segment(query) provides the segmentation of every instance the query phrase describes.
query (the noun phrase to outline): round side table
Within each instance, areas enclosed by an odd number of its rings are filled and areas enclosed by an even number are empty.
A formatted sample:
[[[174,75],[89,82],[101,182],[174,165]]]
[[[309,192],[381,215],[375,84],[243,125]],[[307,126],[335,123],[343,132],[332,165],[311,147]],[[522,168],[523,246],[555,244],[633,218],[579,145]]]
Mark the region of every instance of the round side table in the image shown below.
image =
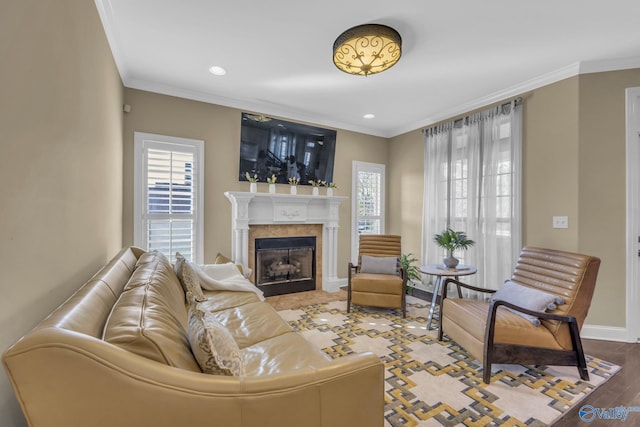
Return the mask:
[[[475,266],[467,265],[459,265],[454,269],[450,269],[441,264],[430,264],[419,267],[420,273],[436,276],[436,278],[431,305],[429,311],[427,325],[427,329],[430,330],[434,312],[438,296],[439,296],[442,277],[453,277],[457,280],[461,276],[473,275],[477,272],[477,268]],[[458,296],[462,298],[460,290],[458,287]]]

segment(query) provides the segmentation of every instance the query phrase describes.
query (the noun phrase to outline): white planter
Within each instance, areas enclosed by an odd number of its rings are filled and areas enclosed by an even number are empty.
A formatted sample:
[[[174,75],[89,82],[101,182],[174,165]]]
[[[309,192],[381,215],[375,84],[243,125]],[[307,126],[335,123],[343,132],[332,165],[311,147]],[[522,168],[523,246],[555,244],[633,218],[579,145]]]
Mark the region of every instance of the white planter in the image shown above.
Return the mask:
[[[318,187],[313,187],[312,190],[312,195],[314,196],[318,196],[319,192]]]
[[[257,183],[253,182],[251,182],[250,185],[250,192],[252,193],[256,193],[257,191]]]
[[[327,187],[326,195],[329,196],[333,196],[333,188],[329,187]]]
[[[276,192],[276,185],[274,184],[269,184],[269,193],[271,194],[275,194]]]
[[[297,194],[297,186],[293,185],[291,185],[290,188],[290,194],[295,195]]]

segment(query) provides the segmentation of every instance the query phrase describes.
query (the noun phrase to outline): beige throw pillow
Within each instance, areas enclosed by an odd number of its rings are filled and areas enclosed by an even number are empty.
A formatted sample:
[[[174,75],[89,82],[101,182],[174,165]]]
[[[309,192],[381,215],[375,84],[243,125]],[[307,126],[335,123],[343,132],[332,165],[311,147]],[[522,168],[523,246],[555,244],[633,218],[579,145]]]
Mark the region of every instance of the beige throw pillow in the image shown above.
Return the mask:
[[[203,293],[200,282],[199,277],[192,264],[188,261],[178,252],[176,254],[176,260],[174,270],[186,294],[188,292],[192,292],[195,298],[198,302],[207,300]]]
[[[234,339],[226,328],[212,316],[198,308],[196,304],[190,304],[189,313],[188,335],[193,353],[203,372],[208,374],[232,376],[244,376],[244,363],[238,346]]]

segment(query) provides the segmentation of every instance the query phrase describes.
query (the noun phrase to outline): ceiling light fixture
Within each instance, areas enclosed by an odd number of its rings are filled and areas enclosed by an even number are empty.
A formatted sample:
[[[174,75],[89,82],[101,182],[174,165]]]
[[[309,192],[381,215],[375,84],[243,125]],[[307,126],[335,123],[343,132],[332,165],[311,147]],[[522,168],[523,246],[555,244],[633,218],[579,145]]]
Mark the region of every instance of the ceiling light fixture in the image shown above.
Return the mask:
[[[364,114],[363,117],[365,119],[371,119],[375,118],[375,115],[371,113],[366,113],[368,114]]]
[[[350,74],[366,76],[384,71],[396,64],[400,58],[402,41],[400,34],[393,28],[378,24],[366,24],[351,28],[342,33],[335,41],[333,47],[333,60],[336,67],[345,72]]]
[[[211,66],[209,69],[210,73],[211,73],[218,76],[222,76],[226,74],[226,70],[222,67],[218,66]]]

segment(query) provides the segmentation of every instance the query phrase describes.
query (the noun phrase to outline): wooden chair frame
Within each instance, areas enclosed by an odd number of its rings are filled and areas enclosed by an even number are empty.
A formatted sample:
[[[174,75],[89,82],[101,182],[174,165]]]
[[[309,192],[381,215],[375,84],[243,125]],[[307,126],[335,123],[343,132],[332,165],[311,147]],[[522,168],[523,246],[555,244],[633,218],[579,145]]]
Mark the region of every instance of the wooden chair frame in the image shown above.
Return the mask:
[[[565,366],[576,366],[582,380],[589,381],[589,376],[576,318],[572,316],[567,316],[534,311],[503,301],[498,300],[490,302],[487,317],[484,341],[483,364],[483,382],[489,385],[491,377],[491,368],[494,363],[511,363],[527,365],[547,364]],[[496,323],[496,312],[501,305],[543,319],[556,320],[568,324],[572,345],[572,350],[562,350],[494,342]],[[452,278],[447,278],[442,289],[442,295],[440,299],[440,316],[442,316],[444,300],[447,296],[448,283],[454,283],[458,288],[463,287],[475,291],[485,293],[495,293],[496,291],[472,286]],[[443,340],[442,319],[439,323],[438,336],[439,341]]]

